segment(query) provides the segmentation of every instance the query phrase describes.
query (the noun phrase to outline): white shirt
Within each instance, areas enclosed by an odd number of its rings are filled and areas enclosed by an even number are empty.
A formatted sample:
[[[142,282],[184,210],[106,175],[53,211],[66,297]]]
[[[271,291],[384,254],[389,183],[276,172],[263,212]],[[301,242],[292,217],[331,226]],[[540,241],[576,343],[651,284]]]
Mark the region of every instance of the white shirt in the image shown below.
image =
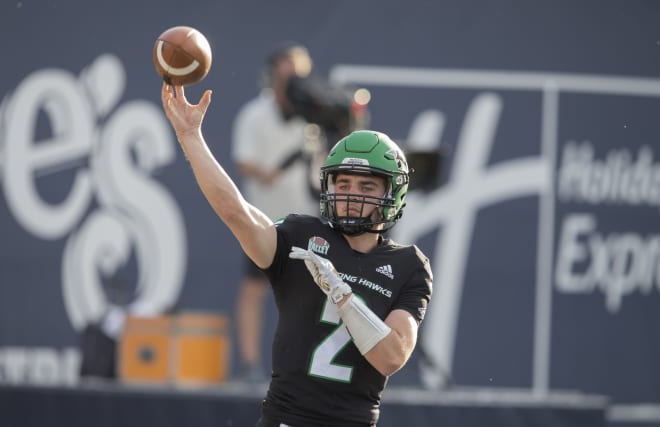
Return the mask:
[[[271,91],[265,89],[259,96],[251,100],[242,107],[235,118],[233,131],[232,156],[234,162],[247,163],[274,170],[287,158],[303,147],[305,121],[297,116],[284,121]],[[247,200],[262,211],[273,221],[290,213],[299,213],[317,215],[318,205],[310,195],[308,169],[305,161],[299,160],[283,172],[272,185],[265,185],[247,177],[242,177],[242,189]]]

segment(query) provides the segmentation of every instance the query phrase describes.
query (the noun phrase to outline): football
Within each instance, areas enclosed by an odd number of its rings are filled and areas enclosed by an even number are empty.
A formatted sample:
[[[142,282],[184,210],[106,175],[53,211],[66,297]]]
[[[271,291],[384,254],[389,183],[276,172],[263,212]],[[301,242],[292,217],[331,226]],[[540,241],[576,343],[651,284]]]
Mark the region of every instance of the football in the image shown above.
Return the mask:
[[[212,54],[210,45],[206,37],[197,29],[187,26],[176,26],[166,30],[158,37],[153,47],[153,61],[158,74],[167,84],[187,86],[196,83],[205,78],[210,69],[212,61]]]

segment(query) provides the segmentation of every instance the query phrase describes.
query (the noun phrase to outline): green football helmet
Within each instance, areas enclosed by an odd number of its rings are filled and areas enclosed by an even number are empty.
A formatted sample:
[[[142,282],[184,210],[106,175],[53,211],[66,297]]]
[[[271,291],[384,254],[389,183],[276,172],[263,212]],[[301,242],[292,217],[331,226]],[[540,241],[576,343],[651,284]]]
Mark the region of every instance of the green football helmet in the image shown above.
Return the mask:
[[[352,133],[340,140],[331,150],[321,170],[321,185],[320,206],[321,216],[330,222],[331,226],[348,235],[357,235],[366,232],[381,233],[391,228],[402,215],[406,195],[409,183],[409,168],[403,152],[388,136],[382,133],[368,130],[360,130]],[[355,194],[337,194],[333,188],[337,174],[367,174],[384,178],[386,182],[386,191],[382,197],[371,197]],[[365,212],[364,205],[373,205],[377,207],[371,215],[357,217],[339,216],[336,208],[338,202],[350,204],[357,203],[360,212]],[[385,224],[381,229],[374,229],[379,224]]]

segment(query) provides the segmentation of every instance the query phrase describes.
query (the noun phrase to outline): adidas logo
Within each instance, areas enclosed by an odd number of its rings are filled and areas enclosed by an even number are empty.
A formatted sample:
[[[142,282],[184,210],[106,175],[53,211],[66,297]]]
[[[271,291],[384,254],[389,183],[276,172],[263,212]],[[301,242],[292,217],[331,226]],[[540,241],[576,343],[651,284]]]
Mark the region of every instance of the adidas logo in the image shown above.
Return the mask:
[[[376,268],[376,272],[378,272],[386,276],[391,279],[395,279],[394,278],[391,265],[387,264]]]

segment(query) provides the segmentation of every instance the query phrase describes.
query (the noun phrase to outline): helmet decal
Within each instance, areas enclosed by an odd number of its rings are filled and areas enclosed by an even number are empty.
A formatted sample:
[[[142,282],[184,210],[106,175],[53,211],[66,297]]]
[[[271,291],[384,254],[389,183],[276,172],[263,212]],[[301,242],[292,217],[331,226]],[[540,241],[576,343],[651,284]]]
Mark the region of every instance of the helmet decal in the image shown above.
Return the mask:
[[[351,158],[353,157],[349,158],[345,158],[342,160],[342,164],[347,165],[345,164],[352,165],[361,165],[368,166],[370,162],[366,159],[356,158]]]

